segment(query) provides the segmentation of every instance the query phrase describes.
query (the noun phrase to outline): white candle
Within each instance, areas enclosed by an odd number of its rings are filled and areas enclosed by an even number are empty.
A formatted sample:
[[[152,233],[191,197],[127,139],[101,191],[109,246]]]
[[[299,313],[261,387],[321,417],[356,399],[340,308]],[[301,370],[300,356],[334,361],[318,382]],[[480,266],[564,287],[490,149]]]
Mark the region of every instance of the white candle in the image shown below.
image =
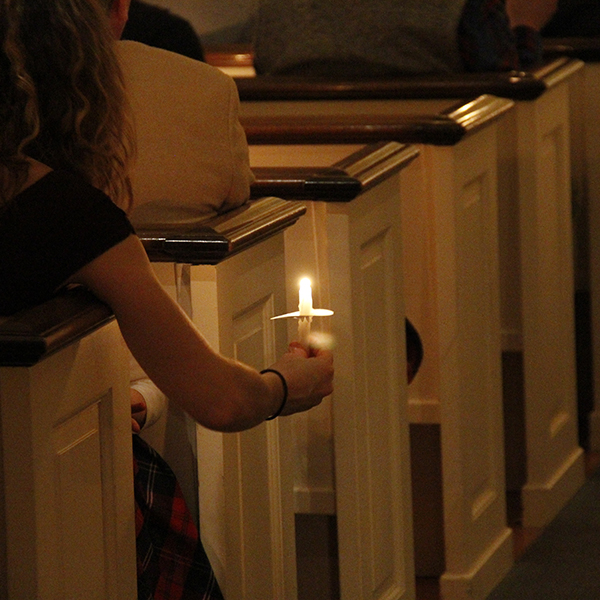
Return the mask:
[[[334,313],[328,309],[313,309],[311,281],[307,278],[303,278],[300,282],[298,311],[284,314],[273,317],[270,319],[296,318],[298,321],[298,341],[306,348],[308,348],[311,335],[311,324],[313,316],[329,316]]]
[[[310,279],[304,278],[300,281],[299,298],[299,317],[305,317],[312,316],[313,312],[312,292]]]

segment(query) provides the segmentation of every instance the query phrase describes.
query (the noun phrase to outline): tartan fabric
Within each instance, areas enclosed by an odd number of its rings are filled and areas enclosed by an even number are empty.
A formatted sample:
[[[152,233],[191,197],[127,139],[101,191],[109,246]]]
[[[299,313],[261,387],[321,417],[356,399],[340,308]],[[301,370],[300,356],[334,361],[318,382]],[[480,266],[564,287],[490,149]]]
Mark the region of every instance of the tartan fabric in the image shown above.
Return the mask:
[[[466,0],[458,30],[458,39],[459,49],[465,70],[472,72],[517,70],[531,67],[542,60],[542,47],[540,33],[531,28],[523,26],[511,29],[505,6],[504,0]]]
[[[133,435],[134,474],[136,522],[136,535],[138,590],[138,600],[224,600],[175,476],[167,464],[153,448],[137,435]]]

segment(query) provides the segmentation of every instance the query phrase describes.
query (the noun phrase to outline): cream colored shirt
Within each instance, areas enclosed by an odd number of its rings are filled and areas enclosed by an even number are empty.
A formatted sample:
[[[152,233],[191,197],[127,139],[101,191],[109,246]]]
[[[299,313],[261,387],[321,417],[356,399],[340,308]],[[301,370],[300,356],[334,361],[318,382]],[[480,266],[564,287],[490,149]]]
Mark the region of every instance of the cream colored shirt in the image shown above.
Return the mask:
[[[229,76],[206,64],[174,53],[130,41],[120,41],[117,45],[134,114],[138,148],[137,160],[132,175],[135,208],[130,218],[137,229],[148,225],[188,226],[202,221],[218,212],[229,210],[244,203],[249,198],[249,187],[254,178],[249,166],[248,149],[245,135],[238,118],[239,100],[235,84]]]

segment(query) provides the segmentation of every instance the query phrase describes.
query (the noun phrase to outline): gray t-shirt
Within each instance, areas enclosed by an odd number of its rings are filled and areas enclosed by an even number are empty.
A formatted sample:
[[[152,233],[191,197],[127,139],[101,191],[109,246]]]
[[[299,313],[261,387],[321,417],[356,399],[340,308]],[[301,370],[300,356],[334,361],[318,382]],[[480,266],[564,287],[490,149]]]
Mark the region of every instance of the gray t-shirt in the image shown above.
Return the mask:
[[[463,70],[458,48],[457,31],[466,0],[261,0],[255,28],[255,69],[261,74],[380,75],[410,73],[453,72]]]

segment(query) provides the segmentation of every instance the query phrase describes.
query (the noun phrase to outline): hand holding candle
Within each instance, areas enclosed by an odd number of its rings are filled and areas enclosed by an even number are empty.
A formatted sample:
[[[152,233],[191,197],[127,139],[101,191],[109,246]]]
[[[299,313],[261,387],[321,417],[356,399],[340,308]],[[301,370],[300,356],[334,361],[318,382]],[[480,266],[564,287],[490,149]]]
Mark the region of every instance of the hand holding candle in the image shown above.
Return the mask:
[[[333,314],[333,311],[326,309],[313,309],[311,281],[307,278],[303,278],[300,282],[299,297],[299,310],[294,312],[272,317],[272,320],[284,318],[298,318],[298,337],[300,342],[304,347],[308,348],[309,344],[309,339],[311,331],[312,316],[329,316]]]

